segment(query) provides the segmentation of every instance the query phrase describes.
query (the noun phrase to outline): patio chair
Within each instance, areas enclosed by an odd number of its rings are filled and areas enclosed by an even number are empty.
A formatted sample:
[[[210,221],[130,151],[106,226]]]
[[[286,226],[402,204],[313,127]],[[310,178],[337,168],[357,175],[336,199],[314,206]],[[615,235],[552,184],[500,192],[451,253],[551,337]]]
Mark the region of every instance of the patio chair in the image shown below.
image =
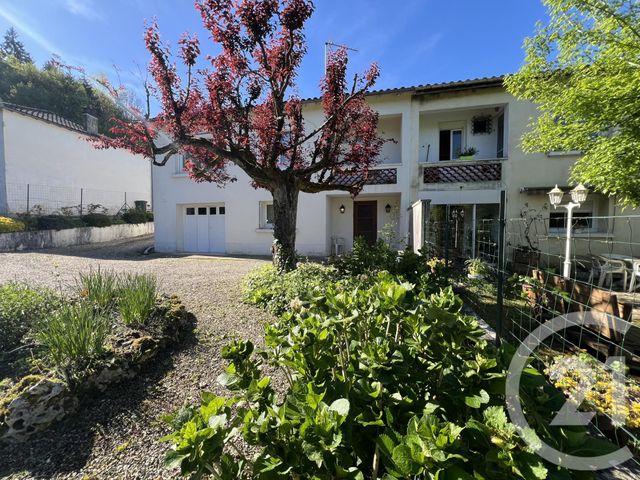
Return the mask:
[[[602,256],[593,256],[593,261],[596,268],[599,273],[599,278],[598,285],[600,288],[604,286],[606,280],[609,279],[609,288],[613,289],[613,279],[614,275],[621,275],[623,280],[622,290],[626,289],[628,274],[627,264],[623,261],[609,258]]]
[[[633,269],[631,273],[631,277],[629,285],[629,293],[635,292],[636,288],[640,287],[640,261],[633,261]]]
[[[572,278],[581,281],[587,281],[590,285],[593,281],[597,272],[591,256],[581,255],[576,255],[573,261],[573,274]]]

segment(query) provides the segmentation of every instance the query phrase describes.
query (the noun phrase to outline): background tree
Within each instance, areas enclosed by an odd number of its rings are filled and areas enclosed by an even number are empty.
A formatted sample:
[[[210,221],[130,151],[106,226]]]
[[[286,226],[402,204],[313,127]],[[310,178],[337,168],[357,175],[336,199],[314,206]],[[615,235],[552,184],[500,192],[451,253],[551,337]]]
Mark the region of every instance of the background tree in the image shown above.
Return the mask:
[[[640,3],[635,0],[543,0],[552,18],[547,25],[539,25],[535,36],[525,41],[526,61],[520,72],[506,79],[507,89],[518,98],[530,100],[538,104],[541,114],[532,124],[532,130],[523,137],[523,145],[526,151],[562,151],[579,150],[583,154],[572,170],[572,180],[586,183],[603,193],[617,196],[621,204],[640,206]]]
[[[97,89],[81,76],[75,75],[73,71],[63,65],[59,58],[53,58],[46,63],[42,70],[32,63],[22,63],[14,57],[10,56],[0,61],[0,99],[5,102],[52,111],[81,125],[84,123],[84,113],[88,112],[98,117],[99,132],[104,134],[111,135],[110,128],[115,125],[113,118],[126,118],[126,112],[116,104],[110,96]]]
[[[195,69],[201,49],[197,38],[186,35],[179,41],[182,76],[171,59],[169,49],[161,42],[157,25],[151,25],[145,34],[146,45],[151,54],[150,71],[161,108],[160,114],[151,121],[148,116],[129,122],[122,122],[113,130],[119,138],[101,141],[98,147],[124,147],[150,158],[157,165],[164,165],[172,154],[183,153],[194,159],[186,166],[193,179],[221,184],[233,180],[225,169],[230,162],[237,165],[251,178],[255,187],[268,189],[273,196],[274,214],[274,262],[281,271],[295,268],[295,244],[298,196],[300,192],[313,193],[330,190],[345,190],[355,195],[361,190],[369,169],[374,163],[384,142],[377,134],[378,115],[366,103],[365,94],[378,77],[378,69],[374,64],[363,76],[355,75],[351,81],[347,80],[347,54],[342,49],[329,56],[325,77],[321,83],[321,106],[324,112],[324,122],[318,126],[308,127],[303,117],[303,102],[294,94],[296,74],[306,50],[303,28],[313,11],[313,3],[303,0],[241,0],[237,2],[218,0],[200,0],[196,4],[206,28],[221,51],[208,59],[208,66]],[[361,177],[358,183],[346,186],[334,180],[343,173]],[[153,142],[160,129],[170,137],[169,143],[159,145]]]
[[[3,58],[12,57],[21,63],[34,63],[30,55],[25,48],[22,42],[18,39],[18,35],[15,29],[12,27],[7,30],[5,34],[3,43],[0,46],[0,53]]]

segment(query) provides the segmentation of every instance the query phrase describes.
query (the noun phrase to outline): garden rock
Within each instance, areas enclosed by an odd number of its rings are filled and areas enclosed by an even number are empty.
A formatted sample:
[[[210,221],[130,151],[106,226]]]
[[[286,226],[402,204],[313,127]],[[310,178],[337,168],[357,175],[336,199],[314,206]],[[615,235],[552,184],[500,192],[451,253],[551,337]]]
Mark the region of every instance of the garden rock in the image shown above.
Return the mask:
[[[78,400],[69,390],[65,383],[58,379],[33,375],[25,377],[17,384],[7,392],[6,396],[0,400],[0,439],[15,442],[25,441],[30,435],[46,429],[53,423],[59,420],[69,413],[75,410],[78,404]]]

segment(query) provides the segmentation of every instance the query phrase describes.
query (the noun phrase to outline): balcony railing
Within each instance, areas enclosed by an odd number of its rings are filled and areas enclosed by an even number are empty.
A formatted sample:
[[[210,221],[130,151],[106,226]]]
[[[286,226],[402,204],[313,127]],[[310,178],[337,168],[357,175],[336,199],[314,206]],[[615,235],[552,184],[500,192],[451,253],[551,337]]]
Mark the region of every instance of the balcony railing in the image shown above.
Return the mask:
[[[449,183],[487,182],[496,181],[500,181],[502,176],[502,164],[504,159],[498,160],[488,160],[468,161],[460,160],[445,162],[426,164],[423,165],[423,182],[426,184]]]
[[[366,185],[392,185],[397,184],[397,168],[374,168],[369,171],[364,183]],[[363,176],[360,174],[355,175],[351,174],[342,174],[337,176],[333,179],[332,183],[340,185],[352,185],[359,183],[363,180]]]

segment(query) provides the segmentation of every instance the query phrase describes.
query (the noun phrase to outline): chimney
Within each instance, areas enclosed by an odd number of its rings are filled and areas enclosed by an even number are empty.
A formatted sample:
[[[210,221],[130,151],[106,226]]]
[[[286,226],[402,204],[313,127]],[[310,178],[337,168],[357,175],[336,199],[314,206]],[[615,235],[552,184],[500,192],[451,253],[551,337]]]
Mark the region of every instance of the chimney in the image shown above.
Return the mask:
[[[85,128],[87,132],[87,133],[97,135],[98,133],[98,118],[88,113],[84,113],[85,121]]]

